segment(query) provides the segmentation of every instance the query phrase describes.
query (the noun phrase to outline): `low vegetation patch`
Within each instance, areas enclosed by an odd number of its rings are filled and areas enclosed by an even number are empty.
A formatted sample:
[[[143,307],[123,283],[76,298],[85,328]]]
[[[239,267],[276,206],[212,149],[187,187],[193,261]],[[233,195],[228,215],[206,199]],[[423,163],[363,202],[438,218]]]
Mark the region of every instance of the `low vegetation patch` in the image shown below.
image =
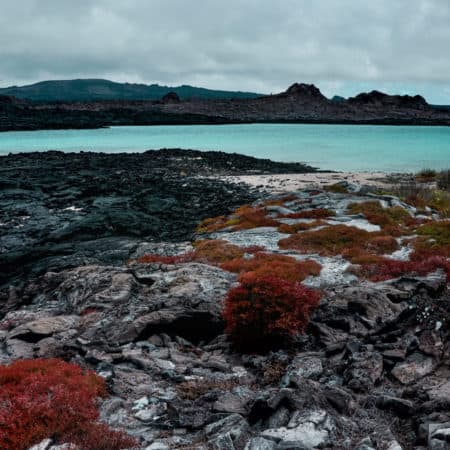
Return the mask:
[[[322,219],[330,217],[335,216],[335,212],[331,210],[323,208],[318,208],[314,209],[304,210],[292,213],[277,216],[280,218],[301,219],[301,218],[306,219]]]
[[[264,351],[279,345],[299,333],[304,331],[308,325],[310,310],[319,304],[320,297],[319,293],[307,288],[298,282],[294,282],[270,276],[258,276],[253,273],[246,273],[240,277],[240,285],[230,290],[225,300],[224,317],[226,324],[226,331],[236,348],[242,351],[249,352]]]
[[[115,431],[98,421],[99,417],[95,400],[108,394],[104,380],[91,371],[82,370],[79,366],[55,359],[19,360],[7,366],[0,366],[0,448],[11,450],[25,450],[47,438],[51,438],[58,443],[72,443],[85,450],[118,450],[136,446],[135,440],[123,433]]]
[[[230,243],[224,240],[201,240],[194,243],[195,250],[194,251],[172,256],[166,256],[155,254],[146,254],[134,260],[129,263],[152,264],[167,264],[165,265],[180,264],[190,262],[198,262],[208,264],[217,265],[233,259],[241,258],[246,254],[250,254],[262,251],[264,247],[256,246],[241,247]]]
[[[292,224],[288,224],[282,223],[279,225],[278,230],[281,233],[292,234],[296,233],[300,231],[304,231],[326,225],[326,222],[319,220],[315,220],[311,222],[301,222]]]
[[[241,230],[267,226],[274,227],[278,226],[279,223],[274,219],[268,216],[266,210],[262,207],[255,207],[247,205],[239,208],[234,212],[232,217],[234,217],[237,221],[232,230]]]
[[[195,254],[193,253],[186,253],[178,255],[167,256],[155,254],[146,254],[132,261],[137,263],[144,264],[164,264],[169,265],[174,264],[178,264],[193,261]]]
[[[287,195],[274,199],[270,199],[263,202],[264,207],[265,206],[279,206],[283,205],[288,202],[297,200],[297,196],[292,194],[291,195]]]
[[[437,186],[438,188],[446,191],[450,191],[450,169],[448,169],[442,171],[438,173],[437,178]]]
[[[235,210],[230,216],[221,216],[214,218],[206,219],[200,223],[197,229],[197,232],[202,233],[209,233],[221,230],[230,227],[233,231],[256,228],[259,227],[270,226],[274,227],[278,226],[279,222],[269,216],[264,206],[259,206],[243,205]]]
[[[436,180],[437,176],[438,175],[436,170],[425,168],[427,169],[423,169],[420,171],[415,175],[415,179],[419,182],[424,183],[434,182]]]
[[[379,201],[367,201],[369,202],[353,203],[348,206],[348,211],[353,214],[363,214],[370,223],[377,225],[393,234],[399,235],[404,234],[408,231],[407,227],[412,226],[417,224],[417,220],[408,213],[405,209],[400,206],[396,206],[387,208],[383,208]]]
[[[420,236],[412,241],[413,251],[410,259],[418,260],[433,256],[440,256],[450,258],[450,220],[446,220],[444,221],[436,221],[425,224],[416,229],[416,233]]]
[[[224,240],[201,240],[194,243],[195,250],[194,251],[194,257],[196,261],[215,264],[219,264],[233,259],[243,257],[246,252],[245,249],[230,243]]]
[[[202,221],[197,227],[196,231],[199,233],[212,233],[223,229],[227,227],[227,223],[228,221],[227,217],[222,215],[223,216],[219,216],[212,218],[207,218]]]
[[[397,250],[399,246],[393,237],[381,234],[377,232],[370,232],[354,227],[343,225],[326,226],[318,230],[314,230],[297,233],[290,236],[279,241],[280,248],[297,250],[303,253],[317,253],[324,256],[336,256],[352,250],[353,249],[364,251],[368,253],[381,254]]]
[[[392,187],[390,194],[397,196],[405,202],[417,208],[421,214],[430,214],[430,209],[438,213],[441,217],[446,218],[450,217],[450,170],[444,170],[440,172],[428,171],[422,172],[415,176],[416,182],[400,183]],[[435,177],[432,178],[433,172]]]
[[[357,267],[350,268],[352,272],[361,277],[377,282],[395,278],[406,275],[413,276],[424,276],[441,268],[446,274],[447,280],[450,280],[450,261],[446,258],[438,256],[431,256],[421,260],[400,261],[385,258],[374,263],[364,263]]]
[[[321,269],[321,264],[311,260],[300,261],[290,256],[260,252],[255,254],[252,258],[237,258],[224,263],[220,266],[225,270],[241,274],[250,272],[259,277],[271,276],[291,281],[302,281],[309,276],[319,276]]]
[[[336,193],[348,193],[348,190],[343,184],[339,183],[333,183],[335,184],[328,185],[323,188],[326,191]]]

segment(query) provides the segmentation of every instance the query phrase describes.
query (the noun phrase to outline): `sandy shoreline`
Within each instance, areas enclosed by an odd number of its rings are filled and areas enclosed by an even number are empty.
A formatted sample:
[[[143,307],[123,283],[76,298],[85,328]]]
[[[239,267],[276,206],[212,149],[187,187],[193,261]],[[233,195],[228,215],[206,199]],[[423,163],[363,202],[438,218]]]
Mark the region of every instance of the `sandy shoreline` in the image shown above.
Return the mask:
[[[405,182],[412,179],[411,174],[394,174],[386,172],[345,172],[327,173],[317,172],[319,173],[295,174],[258,175],[226,176],[222,177],[224,180],[235,183],[245,183],[253,187],[263,188],[274,193],[282,193],[312,187],[321,187],[342,181],[346,181],[350,183],[382,187],[386,187],[391,185],[395,182],[401,181]]]

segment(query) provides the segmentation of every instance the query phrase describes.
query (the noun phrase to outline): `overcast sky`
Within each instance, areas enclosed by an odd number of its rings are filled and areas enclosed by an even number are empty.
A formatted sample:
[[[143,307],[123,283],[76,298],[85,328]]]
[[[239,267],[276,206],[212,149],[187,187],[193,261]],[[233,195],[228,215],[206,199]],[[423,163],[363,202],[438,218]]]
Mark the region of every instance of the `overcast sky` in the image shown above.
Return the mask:
[[[155,83],[170,85],[188,84],[219,89],[246,90],[267,93],[283,91],[295,81],[315,83],[325,95],[353,95],[363,90],[378,89],[393,93],[420,93],[433,103],[450,103],[450,0],[166,0],[4,0],[0,12],[0,86],[17,85],[48,79],[87,78],[104,78],[120,81]]]

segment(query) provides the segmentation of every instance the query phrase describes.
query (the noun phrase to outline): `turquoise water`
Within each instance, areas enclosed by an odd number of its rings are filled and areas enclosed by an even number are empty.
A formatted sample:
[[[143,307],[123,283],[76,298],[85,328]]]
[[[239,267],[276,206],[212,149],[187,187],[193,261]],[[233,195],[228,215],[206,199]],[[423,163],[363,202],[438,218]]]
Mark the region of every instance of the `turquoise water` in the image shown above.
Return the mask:
[[[239,125],[148,126],[115,127],[96,130],[70,130],[19,132],[0,133],[0,155],[9,153],[52,150],[70,151],[139,152],[150,149],[169,148],[187,148],[203,150],[221,150],[227,152],[236,152],[252,156],[283,161],[301,161],[322,169],[361,171],[381,171],[408,172],[428,168],[441,169],[450,167],[450,127],[427,127],[340,125],[280,124],[245,124]]]

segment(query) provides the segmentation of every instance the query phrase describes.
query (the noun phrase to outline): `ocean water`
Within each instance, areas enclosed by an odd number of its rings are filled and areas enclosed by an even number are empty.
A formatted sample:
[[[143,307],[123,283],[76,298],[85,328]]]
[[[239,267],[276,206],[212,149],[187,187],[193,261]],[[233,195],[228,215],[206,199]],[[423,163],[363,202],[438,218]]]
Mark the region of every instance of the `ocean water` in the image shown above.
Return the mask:
[[[257,157],[283,161],[305,162],[315,167],[328,170],[411,172],[426,168],[441,169],[450,167],[450,127],[397,126],[283,124],[245,124],[237,125],[144,126],[128,126],[91,130],[61,130],[0,133],[0,155],[11,153],[49,150],[117,152],[140,152],[151,149],[168,148],[186,148],[202,150],[219,150],[227,152],[235,152]]]

